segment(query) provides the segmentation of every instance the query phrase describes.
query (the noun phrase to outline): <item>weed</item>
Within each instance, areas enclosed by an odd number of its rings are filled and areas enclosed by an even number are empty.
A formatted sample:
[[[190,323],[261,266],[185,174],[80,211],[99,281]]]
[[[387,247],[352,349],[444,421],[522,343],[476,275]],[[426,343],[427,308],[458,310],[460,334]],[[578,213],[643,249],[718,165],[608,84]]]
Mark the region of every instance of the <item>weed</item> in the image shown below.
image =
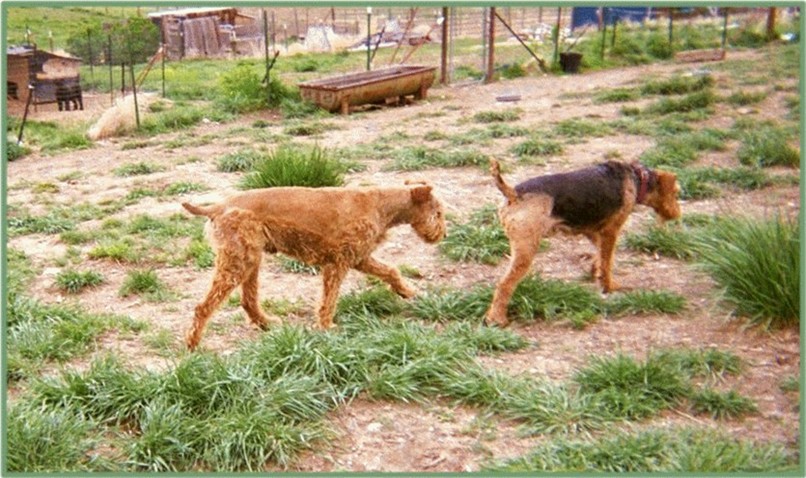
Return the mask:
[[[751,321],[773,327],[791,326],[799,324],[799,277],[800,245],[797,222],[779,216],[768,220],[735,219],[721,221],[718,225],[709,229],[709,234],[700,236],[696,245],[702,264],[724,291],[725,299],[734,305],[738,314],[749,317]]]
[[[696,76],[674,76],[667,79],[647,81],[641,88],[641,94],[664,95],[681,95],[701,91],[714,86],[714,79],[709,75],[698,75]]]
[[[252,149],[246,149],[244,150],[240,150],[233,153],[229,153],[221,157],[217,163],[217,170],[223,172],[245,172],[251,170],[258,161],[263,158],[264,155]]]
[[[609,300],[606,304],[605,308],[609,313],[617,315],[635,315],[652,313],[669,314],[677,314],[684,310],[686,306],[686,301],[685,297],[666,291],[636,290],[617,295]]]
[[[479,123],[511,122],[519,120],[520,118],[521,110],[516,108],[512,109],[487,111],[477,112],[472,118],[473,121]]]
[[[96,286],[104,282],[104,278],[102,274],[92,271],[87,271],[81,272],[72,269],[60,271],[56,278],[56,285],[61,289],[71,294],[75,294],[87,288]]]
[[[451,225],[445,238],[438,246],[440,252],[455,261],[477,262],[487,264],[496,264],[509,250],[509,242],[498,220],[495,205],[489,204],[472,213],[467,223]]]
[[[740,162],[745,165],[756,167],[781,166],[798,167],[800,162],[800,152],[789,145],[789,134],[782,128],[773,126],[763,127],[746,131],[742,137],[742,143],[737,153]]]
[[[113,174],[120,177],[126,177],[131,176],[153,174],[151,173],[162,171],[164,168],[149,162],[141,161],[142,162],[130,163],[113,170]]]
[[[392,170],[413,171],[420,170],[432,167],[442,167],[449,168],[454,167],[477,166],[483,166],[489,164],[489,159],[487,155],[476,150],[464,149],[455,150],[433,149],[421,146],[401,148],[393,154],[394,160],[392,164],[385,169]]]
[[[549,139],[545,139],[536,137],[532,137],[512,147],[509,151],[521,160],[528,160],[535,157],[557,155],[563,151],[563,146],[558,142]]]
[[[721,393],[711,389],[705,389],[694,393],[691,397],[691,406],[695,413],[702,414],[707,414],[716,419],[734,419],[752,413],[757,412],[757,408],[753,401],[740,395],[734,390],[725,393]]]
[[[686,260],[692,260],[696,254],[695,239],[692,234],[686,233],[681,227],[669,227],[669,225],[651,225],[642,233],[627,232],[624,236],[624,243],[627,248],[651,254],[656,254],[677,259]]]
[[[722,378],[726,375],[738,375],[742,370],[744,366],[741,358],[731,352],[720,350],[712,347],[697,349],[675,349],[661,350],[654,353],[654,359],[660,362],[676,368],[689,377],[704,377],[712,379]]]
[[[326,151],[318,147],[306,148],[282,145],[271,154],[258,160],[254,165],[252,171],[243,180],[240,186],[244,189],[289,186],[319,187],[332,186],[339,186],[343,184],[343,175],[347,169],[346,164],[331,158]]]
[[[123,297],[127,297],[131,295],[139,295],[151,301],[163,301],[170,297],[171,294],[167,286],[158,276],[154,270],[132,270],[127,273],[127,276],[119,291],[119,295]]]

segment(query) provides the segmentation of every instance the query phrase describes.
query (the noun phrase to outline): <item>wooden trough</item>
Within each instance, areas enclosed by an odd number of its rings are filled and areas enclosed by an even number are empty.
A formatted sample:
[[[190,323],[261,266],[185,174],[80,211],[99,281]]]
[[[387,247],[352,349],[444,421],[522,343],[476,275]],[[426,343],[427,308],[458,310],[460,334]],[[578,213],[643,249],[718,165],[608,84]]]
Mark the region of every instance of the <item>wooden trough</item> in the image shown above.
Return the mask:
[[[376,70],[344,75],[305,82],[298,84],[302,98],[315,103],[321,107],[332,112],[339,111],[343,114],[349,114],[350,106],[379,103],[384,103],[390,98],[402,102],[406,96],[413,95],[415,99],[426,99],[428,88],[433,84],[436,67],[416,66],[396,66]]]

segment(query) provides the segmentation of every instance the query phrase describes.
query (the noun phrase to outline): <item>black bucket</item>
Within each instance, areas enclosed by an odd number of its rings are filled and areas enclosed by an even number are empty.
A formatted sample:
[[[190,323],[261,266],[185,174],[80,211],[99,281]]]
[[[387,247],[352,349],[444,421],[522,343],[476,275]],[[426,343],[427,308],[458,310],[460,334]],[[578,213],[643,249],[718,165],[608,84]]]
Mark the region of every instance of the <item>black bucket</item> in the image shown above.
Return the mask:
[[[572,52],[567,52],[563,53],[560,53],[560,64],[563,72],[570,73],[576,73],[578,72],[582,57],[582,53]]]

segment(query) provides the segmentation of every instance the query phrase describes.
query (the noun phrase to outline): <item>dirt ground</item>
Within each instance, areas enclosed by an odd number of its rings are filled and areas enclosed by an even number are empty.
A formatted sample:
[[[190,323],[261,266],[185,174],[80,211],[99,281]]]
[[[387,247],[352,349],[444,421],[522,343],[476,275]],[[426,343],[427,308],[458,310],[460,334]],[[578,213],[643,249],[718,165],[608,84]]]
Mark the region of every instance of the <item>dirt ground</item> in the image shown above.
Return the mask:
[[[742,420],[713,421],[705,417],[669,412],[651,420],[648,425],[676,424],[719,428],[744,439],[781,442],[794,449],[799,443],[798,396],[779,389],[783,379],[800,376],[800,344],[798,331],[765,332],[742,326],[721,303],[712,280],[689,263],[619,249],[614,276],[626,288],[661,289],[686,296],[688,309],[678,316],[630,316],[614,320],[601,320],[580,331],[561,323],[516,324],[512,328],[535,344],[525,350],[481,359],[487,367],[564,382],[593,355],[630,354],[643,359],[649,351],[672,347],[715,347],[738,354],[748,366],[739,378],[726,378],[718,388],[733,389],[757,402],[759,413]],[[150,139],[148,148],[124,150],[125,138],[102,141],[90,149],[51,156],[33,154],[7,164],[8,204],[38,209],[45,204],[99,203],[120,198],[137,186],[155,187],[183,180],[208,185],[209,191],[163,200],[147,198],[115,214],[122,219],[142,212],[161,217],[182,212],[180,201],[207,202],[236,191],[241,175],[216,172],[217,159],[250,144],[254,140],[234,131],[264,117],[278,133],[284,126],[266,112],[225,124],[206,122],[193,129],[192,135],[212,137],[212,141],[170,150],[161,145],[185,133],[172,133]],[[520,437],[516,424],[487,419],[477,410],[439,402],[423,404],[375,402],[360,398],[330,415],[338,437],[332,443],[299,458],[290,471],[366,471],[455,472],[479,470],[486,460],[522,456],[542,439]],[[565,76],[533,76],[491,84],[431,88],[428,99],[408,106],[383,109],[325,120],[331,127],[323,136],[309,140],[327,148],[346,147],[403,132],[415,143],[429,130],[451,135],[477,126],[460,120],[478,112],[516,107],[523,110],[518,125],[537,128],[573,117],[609,121],[619,117],[620,104],[594,104],[590,96],[595,90],[634,85],[648,77],[708,68],[708,64],[675,64],[667,63]],[[41,270],[29,293],[46,302],[76,302],[89,311],[120,314],[148,322],[153,330],[166,329],[178,354],[195,305],[208,288],[212,270],[164,266],[157,273],[179,296],[178,300],[159,304],[117,294],[130,266],[85,258],[80,268],[103,273],[107,283],[74,297],[63,295],[53,284],[59,269],[55,262],[68,251],[57,235],[27,235],[9,239],[8,246],[25,252]],[[346,176],[348,186],[401,184],[405,179],[428,179],[453,215],[462,218],[485,203],[498,203],[502,198],[482,168],[432,169],[410,173],[382,171],[385,161],[367,161],[368,170]],[[493,282],[502,274],[507,261],[495,266],[451,262],[439,255],[435,246],[421,243],[409,228],[395,228],[377,254],[380,260],[417,267],[423,277],[412,281],[421,289],[434,285],[460,287]],[[514,165],[505,140],[499,140],[486,153],[510,162],[507,178],[512,183],[537,174],[563,171],[601,160],[616,151],[624,161],[634,160],[654,143],[647,137],[620,134],[566,145],[563,154],[548,159],[545,165]],[[683,212],[763,215],[777,211],[796,213],[800,206],[799,186],[789,186],[682,204]],[[306,312],[298,320],[311,325],[321,285],[319,277],[286,273],[268,256],[261,274],[261,298],[302,300]],[[583,255],[593,249],[583,238],[552,237],[550,250],[537,256],[534,267],[548,278],[580,282],[585,266]],[[255,339],[260,333],[244,319],[233,320],[239,309],[226,307],[213,318],[202,345],[223,355],[236,351],[241,340]],[[160,369],[170,361],[145,345],[141,336],[110,334],[103,337],[96,353],[116,352],[136,366]],[[40,106],[31,119],[64,122],[94,120],[110,104],[108,95],[87,95],[85,112],[57,112],[55,105]],[[141,177],[119,178],[110,172],[123,164],[146,159],[165,166],[165,171]],[[779,117],[784,112],[782,95],[772,94],[751,113],[763,117]],[[701,164],[736,165],[734,145],[726,151],[705,153]],[[636,232],[655,220],[647,208],[638,208],[625,228]],[[735,112],[715,114],[706,125],[729,128]],[[363,275],[351,271],[341,292],[365,286]],[[59,184],[59,194],[36,193],[30,187],[39,183]],[[496,102],[498,95],[521,95],[518,103]],[[753,59],[757,51],[729,53],[729,58]],[[82,174],[66,182],[57,179],[77,170]],[[772,174],[793,174],[786,170],[772,170]],[[82,368],[89,359],[72,365]],[[95,222],[80,227],[98,227]]]

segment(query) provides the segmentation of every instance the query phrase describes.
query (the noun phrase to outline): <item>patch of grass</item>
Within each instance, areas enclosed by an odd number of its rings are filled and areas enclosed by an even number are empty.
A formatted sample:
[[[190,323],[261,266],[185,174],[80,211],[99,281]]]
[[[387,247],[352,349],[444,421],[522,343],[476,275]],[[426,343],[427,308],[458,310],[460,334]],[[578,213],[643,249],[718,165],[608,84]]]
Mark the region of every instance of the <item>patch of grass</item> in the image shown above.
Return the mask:
[[[737,155],[741,164],[756,167],[781,166],[798,167],[800,163],[800,152],[789,144],[790,135],[783,128],[772,126],[761,126],[760,128],[747,130],[742,134],[741,143]]]
[[[120,177],[126,177],[138,175],[146,175],[165,170],[163,167],[146,161],[140,161],[142,162],[131,163],[124,165],[113,170],[113,174]]]
[[[511,122],[519,120],[522,110],[515,108],[510,108],[508,109],[500,110],[482,111],[473,115],[472,119],[474,122],[481,123]]]
[[[676,368],[689,377],[704,377],[712,379],[720,379],[726,375],[738,375],[744,369],[743,359],[731,352],[710,347],[697,349],[675,349],[661,350],[654,353],[654,358],[660,362]]]
[[[757,407],[753,401],[740,395],[734,390],[723,393],[710,389],[705,389],[696,392],[690,397],[692,410],[698,414],[706,414],[717,420],[728,419],[733,419],[757,412]]]
[[[602,300],[598,292],[591,288],[572,283],[555,280],[545,280],[537,275],[527,275],[518,285],[508,306],[508,315],[510,319],[530,321],[536,318],[541,318],[549,321],[553,320],[568,319],[574,327],[582,327],[588,323],[594,321],[603,308]]]
[[[739,166],[731,168],[701,167],[697,168],[686,168],[677,172],[678,181],[681,187],[680,199],[703,199],[721,196],[721,190],[713,185],[722,185],[733,189],[744,190],[755,190],[764,188],[773,184],[773,179],[763,170],[756,167]]]
[[[607,411],[615,417],[634,420],[648,417],[656,414],[660,411],[672,407],[690,394],[690,385],[686,377],[675,368],[651,356],[642,364],[631,357],[621,354],[610,357],[592,357],[588,366],[576,373],[574,379],[579,385],[582,392],[597,397]]]
[[[292,186],[316,187],[341,186],[344,182],[343,175],[347,170],[346,164],[331,158],[326,150],[316,147],[299,147],[283,145],[270,154],[256,161],[251,172],[244,178],[241,184],[241,189],[250,189],[271,187]]]
[[[595,94],[593,99],[594,103],[618,103],[639,100],[639,93],[636,89],[628,88],[616,88],[603,91]]]
[[[723,290],[725,299],[734,305],[738,314],[749,318],[752,322],[771,327],[797,326],[799,322],[799,280],[800,242],[796,220],[776,217],[767,220],[737,219],[720,221],[719,225],[709,229],[709,234],[699,236],[696,246],[703,266]]]
[[[713,86],[715,82],[710,75],[700,75],[682,76],[678,75],[665,79],[655,80],[651,80],[645,83],[641,88],[641,94],[662,95],[681,95],[701,91]]]
[[[163,192],[165,195],[172,196],[190,193],[191,192],[197,192],[204,191],[208,189],[205,185],[197,183],[186,181],[181,181],[172,183],[165,188]]]
[[[419,319],[437,321],[478,321],[483,317],[491,302],[493,290],[489,285],[475,286],[469,290],[444,288],[445,289],[432,289],[417,295],[410,307],[410,312]]]
[[[55,305],[46,305],[18,294],[10,294],[8,307],[6,311],[8,323],[7,347],[8,359],[8,377],[13,380],[17,380],[33,376],[49,361],[65,362],[88,351],[100,334],[110,328],[113,321],[111,317],[89,314],[73,306]]]
[[[319,122],[297,122],[286,126],[283,131],[285,134],[293,136],[317,136],[322,134],[327,131],[332,130],[334,126]]]
[[[450,168],[472,166],[482,167],[489,163],[489,156],[477,150],[467,149],[446,150],[442,148],[429,148],[421,146],[413,146],[396,150],[393,154],[393,163],[384,169],[388,170],[415,171],[430,168]]]
[[[617,315],[630,315],[651,314],[655,313],[664,314],[678,314],[686,308],[686,301],[685,297],[666,291],[636,290],[617,295],[607,301],[605,308],[609,313]]]
[[[454,261],[475,262],[486,264],[497,264],[509,250],[509,242],[499,222],[495,205],[489,204],[473,212],[466,223],[451,225],[445,238],[438,246],[440,252],[447,257]]]
[[[84,271],[82,272],[71,269],[59,271],[56,277],[56,285],[62,290],[72,294],[76,294],[87,288],[94,287],[104,282],[104,278],[102,274],[94,271]]]
[[[749,92],[743,90],[735,92],[726,98],[726,100],[729,104],[737,106],[745,106],[758,103],[766,99],[768,95],[767,93],[762,91],[758,92]]]
[[[651,114],[664,115],[681,112],[690,112],[707,108],[716,102],[716,95],[710,90],[704,90],[688,94],[680,99],[674,98],[663,98],[648,107],[646,111]]]
[[[509,151],[519,159],[527,161],[532,158],[546,156],[557,155],[563,152],[563,148],[562,144],[554,140],[537,137],[532,137],[524,141],[511,147]]]
[[[670,225],[659,225],[653,224],[642,233],[626,232],[622,241],[627,248],[651,254],[656,254],[677,259],[686,260],[690,260],[694,258],[696,253],[696,246],[694,238],[691,234],[686,233],[681,227],[670,227]]]
[[[143,253],[136,248],[134,242],[131,238],[125,238],[121,239],[103,239],[99,241],[97,245],[88,252],[88,257],[95,259],[109,259],[117,262],[130,263],[136,263],[140,261]]]
[[[612,128],[608,123],[599,121],[590,120],[583,118],[572,118],[557,123],[554,130],[557,134],[576,139],[587,136],[600,137],[606,136],[612,133]]]
[[[400,314],[404,309],[405,305],[401,298],[384,285],[380,285],[366,289],[349,293],[344,295],[339,299],[336,312],[336,316],[349,315],[371,315],[380,317]]]
[[[120,297],[127,297],[131,295],[138,295],[150,301],[163,301],[173,296],[168,287],[158,276],[154,270],[133,270],[128,272],[126,277],[119,291]]]
[[[185,254],[186,260],[191,260],[197,269],[206,269],[210,268],[214,265],[215,257],[215,253],[211,247],[204,241],[199,239],[193,239],[188,246]]]
[[[264,157],[264,154],[252,149],[244,149],[231,153],[226,154],[217,160],[217,170],[223,172],[243,172],[250,171],[258,161]]]
[[[698,151],[693,144],[676,137],[665,137],[659,141],[656,146],[645,151],[640,155],[639,160],[646,165],[653,168],[682,168],[694,162],[698,159]]]
[[[677,429],[653,429],[634,431],[623,431],[591,440],[564,438],[549,441],[539,446],[527,455],[492,467],[488,471],[509,472],[609,472],[636,472],[640,473],[661,472],[673,473],[686,472],[708,473],[751,472],[770,472],[794,470],[797,459],[777,444],[759,444],[753,441],[738,440],[720,432],[681,428]]]
[[[84,471],[88,469],[88,456],[94,445],[93,441],[87,437],[94,424],[82,415],[63,409],[43,409],[35,403],[23,402],[9,408],[6,424],[7,442],[14,445],[8,447],[5,464],[6,468],[9,472],[44,473],[58,473]]]

